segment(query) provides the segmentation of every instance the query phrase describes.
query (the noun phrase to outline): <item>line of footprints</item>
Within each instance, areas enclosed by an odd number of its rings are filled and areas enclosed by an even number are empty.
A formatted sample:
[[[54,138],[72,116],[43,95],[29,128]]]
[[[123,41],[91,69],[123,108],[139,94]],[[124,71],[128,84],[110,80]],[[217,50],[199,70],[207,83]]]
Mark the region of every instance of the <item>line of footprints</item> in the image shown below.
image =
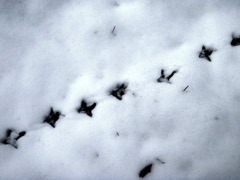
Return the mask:
[[[12,129],[8,129],[7,128],[4,139],[3,137],[0,142],[5,145],[9,145],[17,149],[18,147],[17,141],[21,138],[26,134],[26,131],[17,132],[16,130]],[[43,123],[47,123],[55,129],[56,123],[59,120],[60,116],[64,116],[60,111],[56,111],[51,107],[48,115],[44,117]],[[78,113],[83,113],[91,117],[93,116],[93,110],[96,108],[97,104],[96,102],[93,103],[87,102],[84,98],[81,102],[80,107],[76,109]],[[110,95],[121,101],[126,92],[128,86],[127,83],[120,83],[115,86],[109,93],[109,95]],[[216,50],[212,48],[207,48],[204,44],[199,54],[199,58],[201,58],[205,59],[210,62],[212,61],[211,57],[212,53],[216,51]],[[166,82],[171,84],[170,79],[179,71],[175,70],[171,72],[173,73],[166,75],[164,69],[162,69],[160,75],[160,76],[157,80],[158,83]],[[145,177],[149,172],[150,174],[153,164],[154,163],[150,163],[142,168],[139,172],[139,177],[141,178]],[[240,44],[240,36],[236,36],[232,35],[232,41],[230,42],[231,46],[239,46]],[[166,163],[158,159],[156,160],[162,164]],[[188,86],[183,90],[184,92],[188,87]]]

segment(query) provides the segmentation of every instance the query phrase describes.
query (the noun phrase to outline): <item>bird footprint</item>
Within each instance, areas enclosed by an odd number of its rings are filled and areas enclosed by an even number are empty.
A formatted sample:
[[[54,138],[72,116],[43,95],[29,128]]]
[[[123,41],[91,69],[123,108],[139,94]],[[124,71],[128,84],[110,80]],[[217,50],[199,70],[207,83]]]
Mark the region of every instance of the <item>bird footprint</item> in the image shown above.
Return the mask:
[[[110,95],[114,96],[115,97],[119,100],[122,100],[123,95],[125,95],[127,87],[127,84],[125,83],[121,83],[123,84],[117,84],[114,89],[110,91]]]
[[[84,100],[83,99],[79,108],[77,110],[78,113],[84,113],[91,117],[92,117],[93,114],[92,113],[93,109],[96,107],[97,103],[94,102],[93,104],[89,105],[88,104],[90,103],[88,103]]]
[[[166,77],[165,74],[164,69],[161,70],[161,75],[157,80],[157,82],[161,83],[162,82],[166,82],[171,84],[170,79],[175,75],[173,74],[177,73],[177,70],[174,70],[170,75]]]
[[[203,58],[211,62],[211,58],[210,57],[213,52],[215,51],[217,51],[211,48],[206,48],[203,44],[201,52],[199,54],[199,58]]]
[[[54,111],[52,107],[50,108],[50,112],[48,116],[46,116],[43,122],[43,123],[47,123],[51,125],[54,129],[55,127],[56,122],[59,120],[59,119],[61,115],[63,116],[65,115],[62,115],[60,111]]]
[[[15,130],[11,129],[7,129],[6,132],[5,138],[2,139],[1,143],[6,145],[10,145],[17,149],[18,147],[17,141],[26,134],[26,131],[22,131],[19,133],[18,134]]]

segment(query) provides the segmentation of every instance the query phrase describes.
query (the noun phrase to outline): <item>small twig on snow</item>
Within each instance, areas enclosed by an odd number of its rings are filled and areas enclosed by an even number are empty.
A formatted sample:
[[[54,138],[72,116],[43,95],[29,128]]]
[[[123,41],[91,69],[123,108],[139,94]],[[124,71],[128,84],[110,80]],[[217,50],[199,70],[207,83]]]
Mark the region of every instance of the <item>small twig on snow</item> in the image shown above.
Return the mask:
[[[183,91],[186,91],[188,89],[189,85],[185,87]]]

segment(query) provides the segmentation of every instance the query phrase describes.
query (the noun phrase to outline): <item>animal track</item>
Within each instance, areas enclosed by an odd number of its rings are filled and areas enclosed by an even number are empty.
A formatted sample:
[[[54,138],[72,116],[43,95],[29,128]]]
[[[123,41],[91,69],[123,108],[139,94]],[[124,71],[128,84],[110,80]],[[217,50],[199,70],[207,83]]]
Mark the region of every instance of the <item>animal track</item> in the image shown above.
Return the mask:
[[[215,50],[211,48],[206,48],[203,44],[201,52],[199,54],[199,58],[203,58],[211,62],[211,58],[210,57],[211,55]]]
[[[88,103],[84,100],[82,100],[81,105],[77,110],[78,113],[84,113],[91,117],[92,117],[93,113],[92,115],[92,110],[96,107],[97,103],[93,103],[92,105],[87,105]]]
[[[153,165],[152,163],[151,163],[147,165],[142,169],[140,170],[139,175],[140,178],[144,178],[146,175],[150,173]]]
[[[117,84],[115,88],[114,89],[110,91],[110,95],[114,96],[115,97],[119,100],[122,100],[122,96],[125,95],[127,87],[127,84],[125,83],[121,83],[123,84]]]
[[[1,143],[5,145],[9,145],[17,149],[18,147],[17,141],[21,138],[26,135],[26,131],[22,131],[18,133],[13,129],[7,129],[4,138],[0,140],[0,144]],[[120,83],[122,84],[117,84],[110,92],[110,94],[119,100],[122,100],[123,96],[127,93],[126,92],[128,86],[127,83]],[[80,107],[77,110],[78,113],[84,113],[91,117],[93,116],[92,112],[95,108],[97,104],[96,102],[92,103],[89,103],[82,99]],[[54,111],[52,107],[51,106],[49,116],[44,117],[43,123],[47,123],[53,127],[54,128],[57,121],[59,120],[60,116],[63,116],[60,111]],[[211,62],[212,61],[210,57],[215,50],[211,48],[206,48],[203,44],[201,52],[199,54],[199,58],[203,58]],[[152,171],[152,167],[158,165],[155,163],[149,163],[139,171],[138,175],[141,179],[148,175]],[[165,76],[165,72],[162,68],[160,77],[156,81],[160,83],[163,82],[171,83],[170,80],[178,71],[176,70],[172,71],[172,72],[169,76]],[[237,36],[232,35],[232,41],[230,42],[231,46],[239,46],[240,44],[240,36],[236,37]],[[185,169],[189,169],[190,165],[191,167],[191,162],[186,162],[181,166]],[[162,160],[156,157],[156,161],[160,164],[165,164],[165,161]],[[116,29],[115,25],[112,30],[112,34],[115,35],[115,27]],[[187,90],[189,87],[189,85],[183,89],[183,92]],[[116,132],[116,136],[120,136],[119,132]],[[219,118],[215,116],[215,120],[219,120]],[[96,153],[96,157],[100,157],[98,153]]]
[[[233,33],[232,38],[232,40],[230,44],[232,45],[230,46],[239,46],[240,44],[240,36],[236,37]]]
[[[1,141],[1,143],[6,145],[10,145],[17,149],[18,147],[17,141],[26,134],[26,131],[22,131],[19,133],[18,134],[15,130],[11,129],[7,129],[6,132],[5,139],[4,137]]]
[[[165,77],[165,73],[163,68],[161,71],[161,75],[157,80],[159,83],[164,82],[171,83],[170,80],[174,75],[176,72],[177,74],[177,70],[174,70],[169,76]]]
[[[48,116],[46,117],[45,118],[43,122],[44,123],[48,123],[49,124],[54,128],[55,128],[55,124],[59,119],[59,118],[61,115],[63,116],[60,111],[55,111],[55,113],[52,107],[50,108],[50,112]]]

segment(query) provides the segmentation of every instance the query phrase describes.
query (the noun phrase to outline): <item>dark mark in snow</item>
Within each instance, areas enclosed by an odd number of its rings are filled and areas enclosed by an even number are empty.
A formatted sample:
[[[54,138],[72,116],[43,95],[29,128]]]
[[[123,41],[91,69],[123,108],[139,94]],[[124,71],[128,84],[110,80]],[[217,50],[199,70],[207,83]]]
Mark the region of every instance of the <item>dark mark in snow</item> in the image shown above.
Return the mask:
[[[239,46],[240,44],[240,36],[236,37],[233,33],[232,38],[232,40],[230,44],[232,45],[230,46]]]
[[[114,89],[110,91],[110,95],[114,96],[115,97],[119,100],[122,100],[122,96],[125,95],[127,87],[127,84],[123,83],[121,84],[117,84],[115,88]]]
[[[112,30],[112,34],[114,34],[114,33],[116,26],[114,26]]]
[[[119,3],[117,2],[113,2],[113,6],[119,6]]]
[[[160,82],[165,82],[170,83],[170,79],[174,76],[175,73],[177,73],[177,70],[174,70],[169,76],[165,77],[165,73],[163,68],[161,71],[161,75],[157,80],[157,82],[162,83]]]
[[[54,111],[52,107],[50,108],[50,112],[48,116],[46,116],[43,122],[44,123],[48,123],[49,124],[54,128],[55,128],[55,124],[59,119],[59,118],[61,115],[63,116],[60,111]]]
[[[182,90],[185,91],[187,90],[189,86],[187,86]]]
[[[142,169],[139,173],[139,177],[143,178],[148,174],[150,173],[153,165],[152,163],[150,164],[149,164]]]
[[[214,50],[211,48],[206,48],[203,44],[201,52],[199,54],[199,58],[203,58],[209,61],[210,63],[211,61],[210,55],[216,50]]]
[[[92,117],[93,114],[92,113],[93,109],[96,107],[97,103],[93,103],[92,105],[87,105],[88,103],[84,100],[82,100],[81,105],[77,110],[78,113],[84,113],[91,117]]]
[[[23,132],[18,133],[15,131],[11,129],[7,129],[6,132],[5,138],[1,140],[1,143],[6,145],[10,145],[17,149],[18,148],[17,141],[26,134],[26,131],[21,131]]]
[[[116,132],[116,136],[119,136],[119,134],[120,133]]]
[[[165,164],[165,162],[158,158],[155,159],[161,164]]]
[[[169,81],[177,71],[173,71],[166,79]]]

